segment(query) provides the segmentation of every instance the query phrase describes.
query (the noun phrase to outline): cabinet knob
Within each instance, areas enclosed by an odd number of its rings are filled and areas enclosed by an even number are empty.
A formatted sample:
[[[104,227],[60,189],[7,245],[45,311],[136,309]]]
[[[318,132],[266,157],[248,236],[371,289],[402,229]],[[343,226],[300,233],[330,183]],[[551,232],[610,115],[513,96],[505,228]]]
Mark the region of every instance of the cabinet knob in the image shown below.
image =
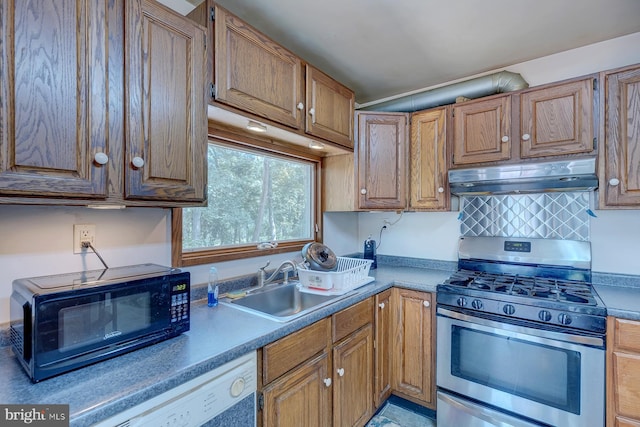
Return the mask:
[[[140,168],[144,166],[145,162],[141,157],[135,156],[137,157],[133,157],[131,164],[136,168]]]
[[[102,152],[99,152],[95,154],[94,159],[95,162],[100,165],[104,165],[108,163],[108,155]]]
[[[430,302],[428,301],[424,301],[423,304],[425,307],[430,307]]]
[[[509,141],[509,137],[505,135],[505,137],[504,135],[501,139],[501,140],[504,144],[505,143]]]
[[[439,187],[437,191],[440,193],[443,193],[444,192],[444,188],[443,187]]]
[[[522,140],[527,141],[530,139],[530,135],[528,134],[523,134],[522,136]]]
[[[341,368],[337,369],[337,372],[340,377],[344,376],[344,368]]]
[[[312,116],[314,116],[315,112],[315,110],[316,109],[313,108],[309,109],[309,114]]]
[[[364,188],[363,188],[360,190],[360,194],[365,195],[367,192],[368,191]]]
[[[611,178],[609,181],[609,185],[612,186],[616,186],[620,184],[620,180],[616,178]]]
[[[332,382],[331,378],[325,378],[323,381],[326,387],[329,387],[330,386]]]
[[[380,309],[384,309],[385,305],[385,303],[379,303],[378,305]]]
[[[304,104],[301,102],[299,102],[296,107],[297,109],[301,111],[304,110]]]

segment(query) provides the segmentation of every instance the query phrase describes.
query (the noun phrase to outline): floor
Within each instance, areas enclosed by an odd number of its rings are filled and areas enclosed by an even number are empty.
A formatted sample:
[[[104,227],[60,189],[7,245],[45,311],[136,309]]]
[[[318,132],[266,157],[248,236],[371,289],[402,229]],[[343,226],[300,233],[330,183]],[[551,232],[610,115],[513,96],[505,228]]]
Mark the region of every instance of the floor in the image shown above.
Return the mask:
[[[387,402],[382,408],[369,422],[366,427],[436,427],[436,421],[432,418],[390,402]]]

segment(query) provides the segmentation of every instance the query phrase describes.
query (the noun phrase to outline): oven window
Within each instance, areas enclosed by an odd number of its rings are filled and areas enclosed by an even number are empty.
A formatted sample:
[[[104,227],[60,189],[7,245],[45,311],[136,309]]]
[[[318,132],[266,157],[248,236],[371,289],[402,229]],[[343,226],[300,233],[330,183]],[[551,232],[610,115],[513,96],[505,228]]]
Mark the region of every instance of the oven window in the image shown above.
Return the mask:
[[[580,365],[581,357],[579,352],[554,347],[453,325],[452,330],[452,348],[451,375],[508,393],[576,414],[580,414]]]
[[[149,291],[114,297],[109,293],[96,296],[96,300],[82,304],[63,308],[59,310],[58,315],[59,335],[58,340],[59,350],[63,352],[101,342],[107,342],[112,338],[123,336],[130,333],[147,329],[151,325],[150,304],[151,297]]]

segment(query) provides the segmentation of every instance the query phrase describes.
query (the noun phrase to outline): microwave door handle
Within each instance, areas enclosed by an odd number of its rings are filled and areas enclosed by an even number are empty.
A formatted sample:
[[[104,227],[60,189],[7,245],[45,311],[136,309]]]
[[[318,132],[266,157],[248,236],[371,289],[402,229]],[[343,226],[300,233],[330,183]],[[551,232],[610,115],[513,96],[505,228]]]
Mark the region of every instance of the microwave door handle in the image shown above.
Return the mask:
[[[482,420],[492,426],[499,427],[535,427],[535,425],[525,421],[520,420],[511,416],[468,402],[442,392],[438,392],[438,398],[454,408],[467,414],[476,419]]]

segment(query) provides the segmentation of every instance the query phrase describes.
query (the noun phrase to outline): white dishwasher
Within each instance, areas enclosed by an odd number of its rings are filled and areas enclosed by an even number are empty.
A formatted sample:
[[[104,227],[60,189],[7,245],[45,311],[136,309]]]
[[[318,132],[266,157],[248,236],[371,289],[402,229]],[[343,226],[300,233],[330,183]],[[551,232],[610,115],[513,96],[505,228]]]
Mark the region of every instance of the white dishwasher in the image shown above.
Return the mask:
[[[211,371],[95,425],[94,427],[200,427],[226,426],[254,427],[256,423],[257,352],[251,352]]]

